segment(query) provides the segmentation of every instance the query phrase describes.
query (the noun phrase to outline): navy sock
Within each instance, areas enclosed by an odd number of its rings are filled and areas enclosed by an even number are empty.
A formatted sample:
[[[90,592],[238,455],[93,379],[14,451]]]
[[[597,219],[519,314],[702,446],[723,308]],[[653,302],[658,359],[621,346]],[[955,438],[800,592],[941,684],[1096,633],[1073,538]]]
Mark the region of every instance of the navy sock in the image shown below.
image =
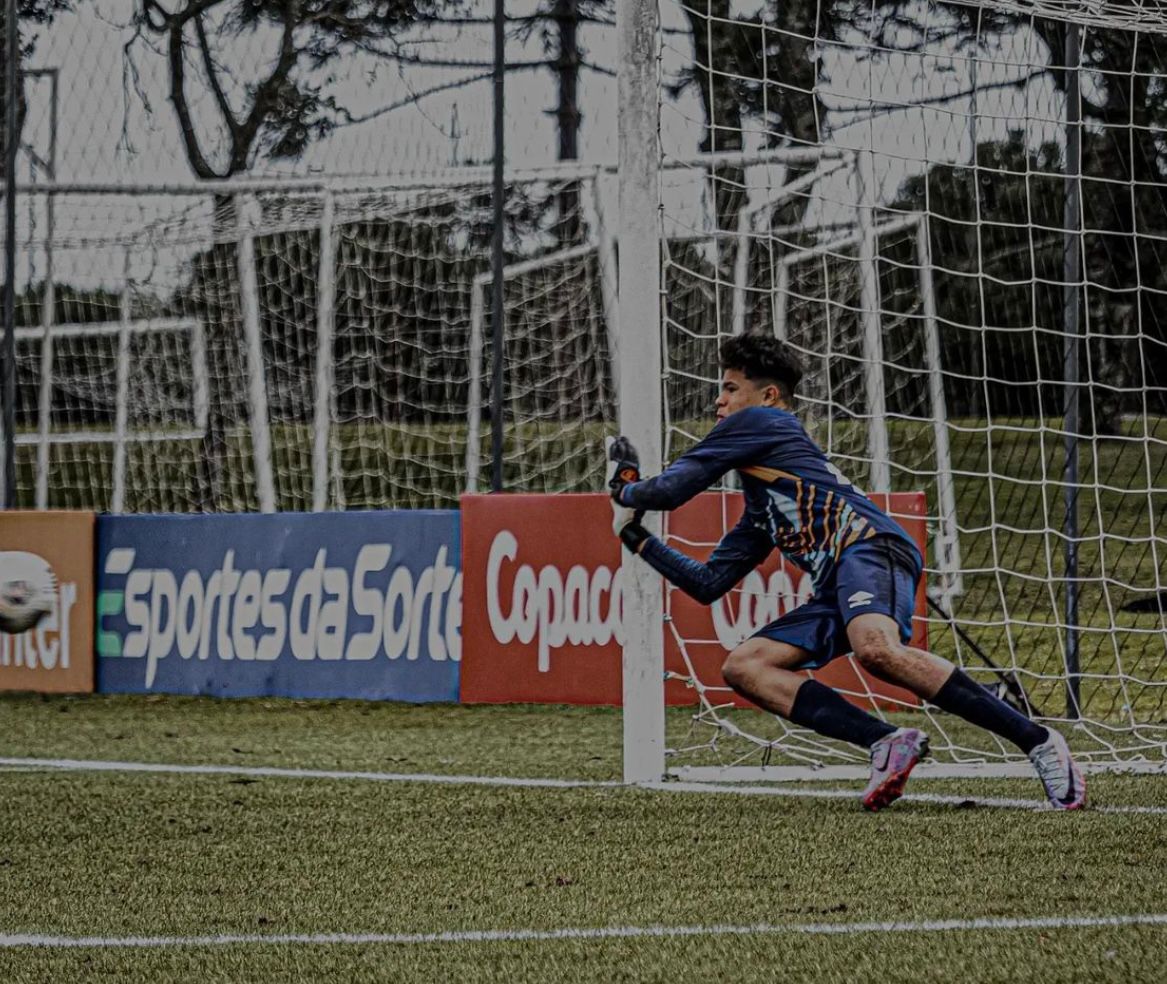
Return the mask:
[[[853,705],[832,689],[814,680],[807,680],[797,690],[789,718],[792,722],[808,728],[823,736],[838,739],[869,748],[877,741],[896,730],[894,727]]]
[[[1026,754],[1049,737],[1047,729],[1031,721],[976,682],[957,667],[931,702],[943,710],[990,731],[1015,744]]]

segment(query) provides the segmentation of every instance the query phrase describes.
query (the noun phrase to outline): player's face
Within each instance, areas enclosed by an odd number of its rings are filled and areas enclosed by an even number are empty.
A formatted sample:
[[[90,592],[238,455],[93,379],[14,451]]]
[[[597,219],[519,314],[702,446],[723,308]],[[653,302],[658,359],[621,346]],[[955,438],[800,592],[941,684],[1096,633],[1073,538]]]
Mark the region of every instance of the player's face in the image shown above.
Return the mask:
[[[760,385],[749,379],[739,370],[727,369],[723,372],[720,394],[716,402],[716,416],[720,421],[736,411],[752,406],[780,406],[780,400],[777,388],[772,384]]]

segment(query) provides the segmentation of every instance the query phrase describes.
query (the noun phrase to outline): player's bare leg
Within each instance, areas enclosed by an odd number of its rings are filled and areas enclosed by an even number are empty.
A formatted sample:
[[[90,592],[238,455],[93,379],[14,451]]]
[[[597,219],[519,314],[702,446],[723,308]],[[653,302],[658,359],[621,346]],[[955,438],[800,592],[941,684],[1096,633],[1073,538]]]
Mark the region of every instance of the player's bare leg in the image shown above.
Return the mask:
[[[746,640],[731,652],[723,665],[722,672],[725,682],[738,693],[764,709],[788,719],[798,690],[807,680],[805,674],[792,668],[806,663],[813,655],[800,648],[786,643],[762,638],[752,638]]]
[[[886,771],[886,766],[902,770],[905,754],[914,754],[917,760],[927,749],[927,737],[912,728],[910,736],[849,702],[837,692],[793,669],[808,662],[812,654],[790,644],[759,637],[748,640],[732,652],[723,667],[723,676],[735,691],[767,710],[823,736],[845,741],[870,750],[873,764],[873,778],[863,796],[863,805],[869,809],[878,809],[897,798],[895,775]],[[913,739],[905,743],[905,736]]]
[[[807,663],[813,654],[790,644],[758,637],[746,641],[731,653],[723,668],[723,676],[734,690],[765,709],[825,736],[847,741],[870,750],[872,766],[871,779],[861,798],[864,807],[870,810],[882,809],[899,797],[911,769],[927,753],[928,737],[917,729],[896,728],[850,703],[833,690],[792,669]]]
[[[925,699],[930,699],[937,694],[956,668],[950,661],[927,652],[900,643],[898,624],[889,616],[877,613],[868,613],[852,618],[847,627],[847,635],[857,659],[864,668],[880,679],[900,685]]]
[[[864,668],[879,678],[902,686],[939,707],[1011,741],[1028,755],[1042,782],[1051,805],[1058,809],[1078,809],[1085,804],[1086,789],[1084,779],[1061,735],[1029,720],[973,681],[951,662],[935,655],[903,644],[895,620],[882,614],[869,613],[855,617],[848,625],[847,632],[856,657]]]

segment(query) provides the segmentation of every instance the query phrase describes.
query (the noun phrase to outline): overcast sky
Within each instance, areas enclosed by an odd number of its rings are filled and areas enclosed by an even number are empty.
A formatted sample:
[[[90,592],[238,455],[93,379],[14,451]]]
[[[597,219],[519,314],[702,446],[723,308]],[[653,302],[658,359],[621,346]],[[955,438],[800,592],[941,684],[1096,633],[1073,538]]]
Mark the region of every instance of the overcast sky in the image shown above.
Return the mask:
[[[59,181],[167,182],[192,180],[169,101],[165,57],[150,47],[157,39],[139,38],[126,53],[134,0],[89,0],[42,32],[31,65],[60,69],[57,175]],[[875,149],[881,197],[892,198],[905,177],[927,162],[964,162],[971,157],[970,99],[965,97],[926,108],[905,108],[869,117],[872,104],[913,102],[967,90],[974,70],[970,59],[948,49],[873,62],[856,57],[860,49],[819,44],[816,54],[830,81],[822,86],[824,102],[841,110],[826,119],[835,146]],[[462,163],[489,161],[492,147],[491,83],[487,78],[451,91],[432,94],[359,125],[345,127],[311,147],[300,161],[258,167],[304,174],[424,173]],[[330,90],[355,115],[403,102],[453,80],[480,74],[483,69],[402,69],[361,54],[335,65]],[[511,74],[507,83],[507,157],[511,165],[532,166],[553,162],[556,154],[555,83],[549,70]],[[1061,102],[1047,80],[1024,90],[1002,89],[980,96],[975,131],[980,140],[1004,137],[1009,128],[1025,127],[1031,144],[1060,137]],[[616,82],[610,75],[585,69],[581,75],[581,158],[612,163],[616,156]],[[1046,54],[1029,32],[1024,31],[981,59],[976,71],[981,85],[1019,76],[1027,64],[1042,63]],[[692,91],[662,112],[662,143],[669,154],[692,155],[701,137],[702,112]],[[411,50],[469,61],[491,60],[489,27],[438,32]],[[708,191],[696,172],[687,179],[670,178],[666,215],[685,228],[708,224]],[[664,0],[663,75],[673,75],[687,64],[693,53],[678,4]],[[243,38],[220,53],[243,84],[273,55],[275,37],[261,34]],[[30,84],[26,141],[43,157],[48,150],[48,86],[44,81]],[[87,238],[138,220],[128,205],[108,203],[75,220]],[[614,27],[590,26],[580,33],[587,60],[611,70],[616,64]],[[781,171],[758,169],[751,171],[751,205],[762,205],[781,183]],[[851,193],[841,175],[818,189],[825,201],[845,201]],[[511,42],[507,58],[516,61],[540,57],[540,44]],[[43,228],[44,216],[28,206],[22,210],[21,229]],[[523,14],[535,0],[509,0],[508,13]],[[747,133],[747,145],[762,146],[765,133]],[[491,0],[475,0],[480,14],[490,13]],[[734,10],[747,14],[758,4],[741,1]],[[67,235],[65,212],[58,210],[59,234]],[[106,283],[110,271],[89,271]],[[866,110],[856,117],[847,108]]]

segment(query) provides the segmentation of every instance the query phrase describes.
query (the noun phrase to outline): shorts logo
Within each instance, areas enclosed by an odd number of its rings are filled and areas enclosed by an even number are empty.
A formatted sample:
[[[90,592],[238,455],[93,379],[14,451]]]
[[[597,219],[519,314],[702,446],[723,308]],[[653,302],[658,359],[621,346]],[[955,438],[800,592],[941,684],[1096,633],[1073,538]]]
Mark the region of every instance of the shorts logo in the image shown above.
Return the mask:
[[[872,593],[865,591],[858,591],[851,595],[847,600],[851,608],[859,607],[870,604],[874,597]]]

